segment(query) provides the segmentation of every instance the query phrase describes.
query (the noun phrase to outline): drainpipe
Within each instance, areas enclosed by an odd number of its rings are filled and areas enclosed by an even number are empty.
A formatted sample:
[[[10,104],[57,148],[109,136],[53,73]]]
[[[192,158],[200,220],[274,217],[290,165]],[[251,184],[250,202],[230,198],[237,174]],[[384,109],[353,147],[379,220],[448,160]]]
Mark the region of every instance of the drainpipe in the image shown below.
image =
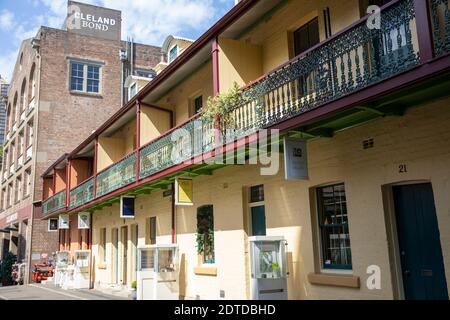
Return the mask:
[[[176,215],[175,196],[175,183],[172,183],[172,187],[171,206],[171,224],[172,242],[173,244],[176,243],[175,236],[175,223]]]
[[[93,212],[91,212],[90,215],[90,219],[89,238],[88,248],[90,251],[90,270],[91,268],[89,275],[89,287],[90,289],[94,289],[94,286],[93,273],[95,269],[93,261],[92,247],[93,239],[92,241],[93,235]]]
[[[219,48],[218,39],[217,37],[213,39],[212,46],[212,59],[213,71],[212,69],[213,75],[213,91],[214,97],[218,95],[220,91],[219,88]],[[219,147],[220,143],[220,118],[216,114],[214,122],[215,134],[215,143],[216,147]]]

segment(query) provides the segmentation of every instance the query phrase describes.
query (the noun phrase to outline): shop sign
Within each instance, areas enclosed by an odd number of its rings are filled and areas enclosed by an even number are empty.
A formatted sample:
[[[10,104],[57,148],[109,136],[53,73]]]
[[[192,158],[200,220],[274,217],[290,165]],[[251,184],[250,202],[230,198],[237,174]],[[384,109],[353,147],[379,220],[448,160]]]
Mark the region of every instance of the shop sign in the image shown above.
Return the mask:
[[[283,142],[284,148],[285,180],[296,179],[300,179],[307,180],[309,177],[308,173],[307,154],[307,144],[305,140],[301,139],[285,137]]]
[[[90,229],[90,213],[88,212],[82,212],[78,213],[78,229]]]
[[[58,220],[59,218],[59,221],[58,225],[59,229],[69,229],[69,215],[67,214],[60,214]]]
[[[193,180],[189,178],[176,178],[175,183],[175,204],[178,205],[193,205]]]
[[[123,218],[134,218],[135,216],[135,197],[131,196],[121,196],[120,203],[120,217]]]
[[[18,212],[14,213],[6,217],[6,223],[8,224],[18,219],[18,214],[16,213]]]

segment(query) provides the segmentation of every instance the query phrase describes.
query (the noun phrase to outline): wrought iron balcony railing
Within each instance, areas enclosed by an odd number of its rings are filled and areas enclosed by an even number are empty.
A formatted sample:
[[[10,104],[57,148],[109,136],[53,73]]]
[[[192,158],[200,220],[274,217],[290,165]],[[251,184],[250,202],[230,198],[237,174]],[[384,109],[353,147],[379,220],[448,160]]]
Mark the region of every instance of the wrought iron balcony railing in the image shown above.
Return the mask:
[[[446,53],[450,52],[450,15],[449,0],[430,0],[431,4],[431,18],[433,34],[434,45],[435,55],[440,56]]]
[[[44,201],[42,205],[43,215],[46,216],[57,211],[65,208],[66,206],[66,190],[64,190],[57,193]]]
[[[380,29],[369,28],[365,19],[324,42],[288,62],[250,85],[244,89],[244,97],[247,102],[233,111],[234,126],[244,135],[262,128],[271,126],[279,122],[303,113],[368,86],[398,74],[419,64],[418,47],[413,41],[416,37],[414,5],[412,0],[399,1],[382,11]]]
[[[90,178],[71,190],[70,192],[69,209],[72,209],[82,205],[94,199],[94,178],[92,177]]]
[[[136,181],[136,154],[137,153],[133,152],[118,162],[104,170],[99,173],[96,178],[96,193],[95,197],[97,198],[102,196]]]
[[[200,119],[199,114],[177,128],[176,133],[172,134],[176,130],[170,130],[165,134],[140,149],[140,178],[142,179],[172,166],[178,164],[209,151],[213,149],[215,145],[214,124],[212,121],[205,121]],[[185,135],[180,133],[188,133]]]

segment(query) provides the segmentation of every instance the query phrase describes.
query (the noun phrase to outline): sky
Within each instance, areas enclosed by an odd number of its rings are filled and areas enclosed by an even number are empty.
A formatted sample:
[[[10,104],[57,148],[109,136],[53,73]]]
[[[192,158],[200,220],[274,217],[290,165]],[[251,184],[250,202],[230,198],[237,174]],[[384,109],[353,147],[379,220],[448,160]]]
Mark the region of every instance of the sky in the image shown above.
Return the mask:
[[[235,0],[77,0],[81,2],[122,10],[122,38],[133,37],[135,42],[161,46],[167,35],[175,35],[192,39],[196,39],[223,15],[233,7]],[[10,80],[22,40],[35,36],[39,27],[42,25],[57,28],[61,28],[67,13],[67,0],[0,0],[0,76]]]

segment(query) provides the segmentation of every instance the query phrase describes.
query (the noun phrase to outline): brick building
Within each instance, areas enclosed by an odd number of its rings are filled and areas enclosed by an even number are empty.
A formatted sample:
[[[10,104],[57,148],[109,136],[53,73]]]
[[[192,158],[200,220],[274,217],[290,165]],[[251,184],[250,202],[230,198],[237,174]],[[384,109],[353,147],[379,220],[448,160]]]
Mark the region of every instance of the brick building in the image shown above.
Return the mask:
[[[160,60],[160,48],[121,40],[121,12],[68,1],[68,17],[65,30],[46,27],[41,27],[34,38],[24,40],[19,50],[9,92],[7,109],[8,121],[6,125],[2,179],[0,191],[1,204],[0,223],[0,254],[10,251],[17,255],[18,260],[27,262],[28,266],[47,257],[58,248],[58,232],[51,232],[47,221],[41,221],[42,184],[40,180],[45,170],[66,152],[71,150],[96,128],[119,109],[127,97],[121,94],[125,78],[132,73],[147,71],[147,79],[151,81],[152,69]],[[68,25],[75,6],[77,12],[102,15],[116,21],[115,26],[105,33],[101,30],[83,29],[83,24],[78,28]],[[51,195],[59,192],[59,186],[56,182],[50,189]]]

